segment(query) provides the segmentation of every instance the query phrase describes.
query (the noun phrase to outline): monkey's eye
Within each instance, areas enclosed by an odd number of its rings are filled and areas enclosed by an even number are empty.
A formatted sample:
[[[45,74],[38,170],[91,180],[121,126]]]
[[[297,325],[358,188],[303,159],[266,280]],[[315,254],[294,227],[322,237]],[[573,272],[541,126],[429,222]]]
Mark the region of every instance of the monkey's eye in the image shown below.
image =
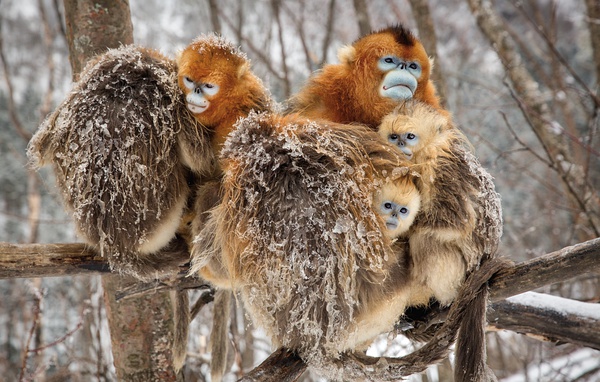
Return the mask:
[[[383,205],[383,209],[386,210],[391,210],[392,208],[393,207],[391,202],[384,202]]]
[[[185,87],[191,90],[193,90],[195,89],[195,85],[194,81],[190,78],[186,76],[184,76],[183,79],[183,83]]]
[[[404,207],[401,207],[399,211],[401,215],[407,215],[409,211],[408,208]]]
[[[407,133],[406,139],[408,140],[412,140],[416,138],[416,135],[412,133]]]
[[[212,96],[216,95],[219,91],[219,86],[215,84],[209,83],[205,83],[201,85],[202,91],[205,94]]]
[[[418,65],[417,64],[413,62],[413,64],[412,62],[409,66],[409,68],[414,70],[418,69]]]
[[[397,142],[399,138],[398,134],[392,133],[394,134],[390,134],[388,137],[389,142],[394,143],[396,143]]]
[[[398,65],[400,61],[397,56],[389,55],[388,56],[384,56],[379,59],[378,64],[378,68],[383,71],[387,72],[396,68]]]

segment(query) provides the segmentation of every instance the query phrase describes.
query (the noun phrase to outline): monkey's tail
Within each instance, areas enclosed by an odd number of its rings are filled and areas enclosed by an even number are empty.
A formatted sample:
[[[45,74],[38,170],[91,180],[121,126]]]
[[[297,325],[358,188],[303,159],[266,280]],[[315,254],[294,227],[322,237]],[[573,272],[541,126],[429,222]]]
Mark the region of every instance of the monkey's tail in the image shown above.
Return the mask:
[[[506,258],[490,258],[482,262],[479,268],[470,275],[461,288],[457,298],[451,306],[446,320],[430,341],[417,350],[405,356],[398,358],[392,358],[386,357],[376,358],[361,356],[355,354],[342,356],[340,360],[333,360],[332,364],[342,365],[342,369],[324,371],[338,379],[349,380],[362,378],[368,380],[394,381],[399,378],[422,372],[429,366],[438,363],[448,356],[450,347],[456,340],[459,330],[463,327],[462,340],[463,346],[472,332],[473,322],[477,323],[478,337],[472,337],[480,343],[471,352],[459,354],[463,361],[457,361],[457,367],[465,372],[457,372],[458,377],[457,381],[473,381],[478,382],[495,380],[494,374],[488,375],[489,369],[485,366],[485,353],[480,353],[480,349],[485,347],[484,327],[485,317],[485,307],[487,303],[487,292],[481,292],[487,289],[487,283],[495,273],[512,263]],[[473,353],[479,354],[472,365],[466,365],[465,357],[469,357]],[[474,376],[481,379],[468,379]]]
[[[485,332],[487,304],[489,291],[488,284],[486,281],[478,291],[472,291],[476,294],[473,299],[466,307],[464,316],[461,321],[457,340],[455,350],[456,357],[454,374],[455,382],[492,382],[498,380],[486,363],[487,358]],[[491,261],[487,258],[482,261]]]
[[[228,337],[229,317],[231,309],[231,298],[232,292],[229,290],[216,290],[213,308],[213,327],[211,333],[210,343],[211,359],[211,381],[216,382],[220,382],[227,369],[228,349],[229,338]]]
[[[173,353],[173,366],[178,372],[184,365],[187,352],[187,346],[190,318],[189,298],[188,291],[184,290],[176,290],[171,292],[174,305],[174,328]]]

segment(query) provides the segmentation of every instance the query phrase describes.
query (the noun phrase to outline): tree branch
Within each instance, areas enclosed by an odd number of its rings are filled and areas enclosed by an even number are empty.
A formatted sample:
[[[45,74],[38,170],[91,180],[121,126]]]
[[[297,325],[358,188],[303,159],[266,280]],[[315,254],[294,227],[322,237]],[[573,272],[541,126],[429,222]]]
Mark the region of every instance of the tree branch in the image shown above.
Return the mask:
[[[557,342],[567,342],[600,350],[600,336],[589,333],[600,333],[600,304],[594,303],[587,303],[549,295],[532,292],[527,292],[493,304],[487,315],[488,321],[492,327],[523,333],[548,341]]]
[[[541,287],[588,273],[600,273],[600,237],[588,241],[564,248],[560,250],[520,263],[511,268],[501,271],[492,278],[489,284],[491,301],[499,301],[508,297],[536,289]]]
[[[598,333],[598,320],[592,324],[586,317],[575,316],[574,311],[563,315],[560,321],[549,321],[547,317],[556,317],[556,313],[534,306],[530,306],[522,300],[517,299],[506,302],[497,303],[505,298],[588,273],[600,273],[600,237],[514,265],[497,273],[489,282],[491,301],[497,302],[491,306],[495,309],[487,317],[496,327],[535,334],[546,338],[599,348],[600,342],[588,333]],[[0,278],[35,277],[54,276],[92,272],[99,273],[108,272],[107,263],[91,249],[83,244],[20,244],[0,243]],[[241,380],[246,382],[267,381],[295,381],[307,367],[298,356],[284,349],[280,349]],[[573,304],[578,303],[567,299],[560,299]],[[188,279],[185,287],[191,287]],[[198,280],[199,286],[203,284],[203,280]]]

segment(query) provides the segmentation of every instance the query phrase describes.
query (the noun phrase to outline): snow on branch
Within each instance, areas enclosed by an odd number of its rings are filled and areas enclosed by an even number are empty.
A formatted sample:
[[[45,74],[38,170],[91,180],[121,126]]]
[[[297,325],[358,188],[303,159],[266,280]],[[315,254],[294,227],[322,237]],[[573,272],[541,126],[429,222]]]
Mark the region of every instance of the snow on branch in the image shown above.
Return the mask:
[[[496,328],[522,333],[547,341],[558,342],[567,342],[600,350],[600,337],[594,334],[600,333],[600,304],[582,302],[545,294],[532,292],[527,292],[496,303],[492,304],[487,316],[489,324]],[[540,326],[540,320],[545,324]]]

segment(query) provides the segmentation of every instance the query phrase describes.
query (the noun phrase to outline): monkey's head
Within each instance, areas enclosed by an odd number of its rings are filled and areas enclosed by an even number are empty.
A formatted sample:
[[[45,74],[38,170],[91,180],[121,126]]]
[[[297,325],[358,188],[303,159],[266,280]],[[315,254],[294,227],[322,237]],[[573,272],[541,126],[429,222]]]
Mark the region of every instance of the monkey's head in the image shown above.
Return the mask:
[[[385,114],[391,112],[400,102],[411,99],[421,100],[439,109],[439,101],[435,93],[435,88],[430,80],[431,62],[421,42],[407,29],[400,25],[396,25],[367,35],[357,40],[352,45],[341,48],[338,53],[339,60],[351,70],[358,88],[354,89],[357,98],[361,92],[364,98],[363,107],[368,108],[374,107],[386,110]]]
[[[216,146],[220,146],[232,128],[233,124],[239,117],[244,116],[252,109],[262,111],[269,107],[270,97],[268,92],[259,78],[254,75],[250,68],[250,62],[244,53],[231,43],[223,38],[212,35],[198,37],[178,55],[178,80],[179,86],[185,95],[185,99],[188,108],[200,123],[215,130],[215,136]]]
[[[448,117],[444,114],[421,102],[412,101],[404,103],[392,113],[384,117],[378,131],[382,139],[396,146],[405,154],[406,158],[414,163],[421,163],[425,156],[429,158],[439,151],[448,151],[454,135],[454,129],[448,129],[451,125]]]
[[[373,201],[374,209],[384,221],[386,228],[385,234],[393,240],[407,232],[414,220],[420,208],[421,202],[421,196],[410,176],[405,176],[385,183],[380,190],[375,193]]]
[[[408,29],[398,25],[363,36],[350,45],[342,47],[338,52],[339,63],[326,65],[314,75],[304,88],[289,101],[289,109],[312,118],[322,118],[341,123],[349,123],[358,122],[374,128],[380,124],[383,117],[392,112],[399,103],[409,99],[416,99],[441,109],[434,85],[430,80],[431,62],[422,44]]]

